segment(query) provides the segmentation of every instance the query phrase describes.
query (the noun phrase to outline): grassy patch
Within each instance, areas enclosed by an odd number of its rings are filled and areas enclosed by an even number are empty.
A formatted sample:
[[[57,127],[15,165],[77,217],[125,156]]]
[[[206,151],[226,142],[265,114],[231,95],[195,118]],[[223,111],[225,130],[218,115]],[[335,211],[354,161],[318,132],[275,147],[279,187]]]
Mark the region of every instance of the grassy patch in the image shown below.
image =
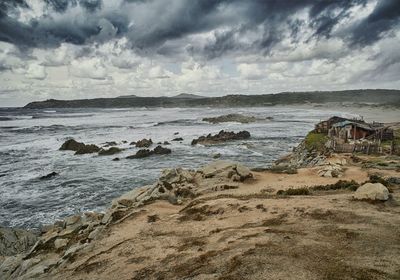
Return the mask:
[[[325,144],[328,140],[328,136],[326,134],[313,132],[309,132],[306,137],[305,140],[305,145],[306,149],[310,151],[315,149],[316,150],[320,151],[324,150]]]
[[[302,187],[304,188],[290,188],[286,190],[279,190],[277,193],[277,195],[310,195],[310,192],[308,188]]]
[[[340,180],[334,184],[320,185],[315,186],[311,188],[312,190],[319,191],[324,191],[333,190],[346,189],[354,191],[361,185],[357,183],[357,182],[353,180],[349,181],[345,180]]]
[[[385,186],[389,186],[389,183],[383,178],[377,174],[373,174],[369,175],[369,181],[366,182],[373,183],[380,183],[384,185]]]

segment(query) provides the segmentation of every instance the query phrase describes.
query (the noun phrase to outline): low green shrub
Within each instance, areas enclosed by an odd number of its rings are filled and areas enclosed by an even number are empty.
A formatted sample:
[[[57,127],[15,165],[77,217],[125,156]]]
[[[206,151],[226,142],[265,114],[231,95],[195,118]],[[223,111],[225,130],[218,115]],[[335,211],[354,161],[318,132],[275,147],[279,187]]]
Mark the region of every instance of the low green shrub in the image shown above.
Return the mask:
[[[345,180],[340,180],[334,184],[320,185],[319,185],[312,187],[312,190],[321,191],[335,190],[342,189],[348,189],[354,191],[360,186],[360,184],[353,180],[349,181]]]
[[[290,188],[286,190],[279,190],[277,193],[277,195],[310,195],[310,192],[308,188],[303,187],[301,188]]]

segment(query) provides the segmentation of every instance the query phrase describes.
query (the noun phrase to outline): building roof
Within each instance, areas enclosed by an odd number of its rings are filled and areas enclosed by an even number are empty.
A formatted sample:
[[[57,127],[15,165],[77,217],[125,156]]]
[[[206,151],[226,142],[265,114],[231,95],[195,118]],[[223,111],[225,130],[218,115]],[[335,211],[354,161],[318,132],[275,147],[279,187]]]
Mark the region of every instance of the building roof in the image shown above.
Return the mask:
[[[372,131],[376,130],[369,125],[365,123],[361,123],[348,120],[344,120],[346,121],[339,122],[332,125],[334,127],[343,127],[349,125],[353,125],[357,127],[366,130]]]

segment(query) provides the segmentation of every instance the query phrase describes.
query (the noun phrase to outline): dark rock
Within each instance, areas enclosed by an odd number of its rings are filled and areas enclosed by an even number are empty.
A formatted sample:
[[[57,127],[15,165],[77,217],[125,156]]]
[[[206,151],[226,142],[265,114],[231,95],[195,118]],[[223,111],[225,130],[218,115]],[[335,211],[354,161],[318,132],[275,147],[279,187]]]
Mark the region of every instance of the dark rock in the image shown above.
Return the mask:
[[[217,123],[228,122],[234,122],[247,123],[254,122],[258,119],[256,117],[252,116],[247,116],[239,114],[229,114],[220,116],[216,117],[204,118],[201,120],[215,124]]]
[[[62,145],[59,150],[66,150],[77,151],[85,146],[85,144],[77,141],[73,139],[68,139],[70,140],[65,141]]]
[[[175,132],[174,135],[178,135],[179,133],[180,132]]]
[[[181,137],[176,138],[172,139],[172,141],[181,141],[185,140]]]
[[[165,145],[169,145],[171,144],[167,141],[164,141],[163,144]]]
[[[121,159],[117,157],[112,160],[113,161],[119,161]]]
[[[172,152],[171,149],[165,148],[161,146],[158,146],[152,151],[156,154],[162,155],[165,154],[170,154]]]
[[[124,140],[122,140],[123,145],[124,144],[128,143],[128,141]]]
[[[134,141],[129,144],[130,145],[136,145],[136,142]]]
[[[221,157],[221,154],[219,153],[215,153],[217,154],[213,154],[212,157],[215,159],[217,159]]]
[[[206,136],[202,136],[197,139],[194,139],[191,144],[193,145],[200,144],[216,144],[227,141],[236,140],[242,140],[250,138],[250,133],[247,131],[242,131],[238,132],[238,133],[221,130],[218,134],[214,135],[210,134]]]
[[[58,175],[60,174],[56,172],[52,172],[48,174],[40,177],[39,179],[42,180],[49,179]]]
[[[98,154],[101,155],[113,155],[121,152],[123,150],[117,147],[112,147],[108,149],[101,149]]]
[[[96,153],[100,151],[100,148],[97,146],[93,144],[88,144],[90,145],[85,145],[75,152],[75,155],[86,154],[92,153]]]
[[[154,152],[152,150],[146,149],[142,149],[138,151],[137,152],[135,155],[128,156],[127,159],[132,159],[143,158],[151,156]]]
[[[110,147],[118,145],[115,141],[110,141],[112,142],[107,142],[103,143],[103,147]]]
[[[147,148],[151,146],[153,144],[152,139],[144,139],[146,138],[143,139],[136,142],[135,146],[141,148]]]

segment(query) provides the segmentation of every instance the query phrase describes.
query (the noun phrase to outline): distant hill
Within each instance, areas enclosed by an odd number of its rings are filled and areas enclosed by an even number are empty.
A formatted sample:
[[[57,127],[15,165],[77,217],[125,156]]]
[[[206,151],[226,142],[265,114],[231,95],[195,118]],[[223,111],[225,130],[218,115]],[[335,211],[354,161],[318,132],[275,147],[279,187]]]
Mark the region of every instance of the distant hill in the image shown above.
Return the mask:
[[[204,96],[196,95],[194,94],[182,93],[175,96],[170,97],[173,98],[181,98],[194,99],[205,98]]]
[[[135,95],[126,95],[124,96],[119,96],[115,98],[129,98],[138,97]]]
[[[372,89],[364,89],[360,90],[332,91],[296,92],[286,92],[275,94],[253,95],[229,95],[221,97],[205,97],[189,94],[183,94],[173,97],[146,97],[130,96],[115,98],[103,98],[72,100],[59,100],[51,99],[44,101],[38,101],[27,104],[24,108],[115,108],[138,107],[199,107],[203,106],[212,107],[245,107],[268,106],[281,105],[338,103],[347,104],[375,106],[390,106],[400,108],[400,90]]]

